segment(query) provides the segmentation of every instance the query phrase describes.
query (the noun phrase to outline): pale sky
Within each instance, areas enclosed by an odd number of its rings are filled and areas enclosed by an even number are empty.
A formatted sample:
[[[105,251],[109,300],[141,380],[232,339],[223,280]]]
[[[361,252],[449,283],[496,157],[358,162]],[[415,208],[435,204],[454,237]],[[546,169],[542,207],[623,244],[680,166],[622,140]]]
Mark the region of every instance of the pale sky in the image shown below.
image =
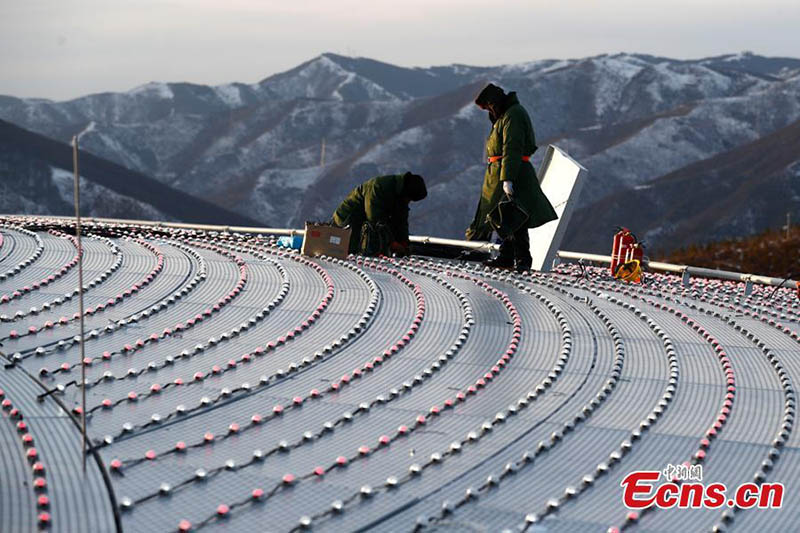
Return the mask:
[[[762,55],[800,57],[800,0],[517,0],[277,0],[0,0],[0,94],[64,100],[95,92],[127,90],[150,81],[220,84],[236,81],[250,83],[295,66],[324,52],[367,57],[403,66],[424,66],[449,64],[496,65],[549,58],[571,58],[621,52],[638,52],[677,58],[696,58],[748,50]]]

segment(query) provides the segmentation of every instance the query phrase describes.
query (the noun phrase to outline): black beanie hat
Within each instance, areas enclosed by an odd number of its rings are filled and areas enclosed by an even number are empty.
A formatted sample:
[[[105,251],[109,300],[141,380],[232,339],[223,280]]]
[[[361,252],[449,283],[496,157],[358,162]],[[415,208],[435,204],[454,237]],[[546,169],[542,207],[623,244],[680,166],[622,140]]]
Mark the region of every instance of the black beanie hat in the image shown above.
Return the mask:
[[[489,83],[478,95],[475,100],[475,104],[482,108],[494,103],[501,101],[505,94],[503,89],[491,83]]]
[[[404,180],[402,194],[407,197],[412,201],[419,201],[427,197],[427,189],[423,177],[407,171],[403,176]]]

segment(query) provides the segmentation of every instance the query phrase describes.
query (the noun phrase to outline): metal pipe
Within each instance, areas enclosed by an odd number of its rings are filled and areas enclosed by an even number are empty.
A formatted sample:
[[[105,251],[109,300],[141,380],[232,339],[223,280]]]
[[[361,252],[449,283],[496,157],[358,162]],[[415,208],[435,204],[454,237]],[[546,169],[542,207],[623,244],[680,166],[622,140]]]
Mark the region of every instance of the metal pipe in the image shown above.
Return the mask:
[[[211,231],[293,236],[298,235],[304,235],[304,230],[298,229],[211,225],[169,222],[158,222],[139,220],[100,218],[85,218],[84,220],[94,223],[129,224],[143,226]],[[756,283],[772,286],[784,285],[789,286],[794,285],[798,281],[789,279],[782,279],[764,276],[667,263],[653,261],[648,263],[648,269],[653,270],[676,273],[688,273],[695,276]],[[472,249],[489,251],[499,249],[499,245],[481,241],[468,241],[422,236],[410,236],[410,241],[423,244],[435,244],[447,246],[455,246]],[[610,264],[611,256],[559,250],[556,255],[563,260],[582,260]],[[45,218],[69,220],[69,217],[50,216],[37,218]],[[19,215],[0,215],[4,216],[19,217]]]
[[[210,231],[278,235],[292,236],[305,234],[304,229],[269,228],[199,224],[171,222],[156,222],[143,220],[102,218],[94,217],[85,217],[85,221],[91,223],[104,223],[140,225],[161,228],[190,229]],[[483,241],[467,241],[426,236],[410,236],[410,241],[423,244],[433,244],[449,246],[455,246],[472,249],[490,251],[499,249],[499,245]],[[69,217],[53,216],[42,217],[45,218],[67,220]],[[14,215],[2,215],[6,216],[16,216]]]
[[[559,250],[557,253],[558,257],[563,259],[582,260],[603,263],[611,263],[611,257],[609,256],[593,254],[564,251]]]
[[[648,269],[651,269],[668,272],[681,273],[685,272],[688,269],[693,268],[686,265],[681,265],[659,262],[652,261],[648,263]]]
[[[83,255],[81,233],[80,200],[80,184],[78,161],[78,144],[79,134],[72,138],[73,150],[74,184],[74,197],[77,247],[78,253],[78,298],[80,321],[80,344],[81,378],[82,404],[81,418],[82,438],[82,461],[84,474],[86,473],[87,449],[86,406],[86,374],[84,332],[84,300],[83,267],[82,269]]]
[[[648,270],[653,270],[676,273],[687,273],[694,276],[736,281],[756,283],[771,286],[777,286],[782,285],[791,286],[795,285],[796,281],[789,279],[784,279],[745,273],[736,272],[660,262],[651,261],[647,263]],[[583,260],[610,264],[611,260],[611,256],[565,251],[559,251],[557,255],[562,259],[575,260]]]
[[[274,228],[267,228],[240,226],[197,224],[173,222],[157,222],[144,220],[126,219],[117,219],[94,217],[84,218],[84,220],[91,223],[100,223],[123,224],[147,226],[157,228],[192,229],[196,230],[226,232],[280,235],[286,235],[290,236],[299,235],[304,235],[304,230],[298,229]],[[67,219],[68,217],[48,216],[42,218],[63,219]]]
[[[450,246],[454,246],[471,249],[488,251],[499,250],[499,245],[484,241],[469,241],[422,236],[410,236],[409,240],[411,242],[423,244],[432,244]]]

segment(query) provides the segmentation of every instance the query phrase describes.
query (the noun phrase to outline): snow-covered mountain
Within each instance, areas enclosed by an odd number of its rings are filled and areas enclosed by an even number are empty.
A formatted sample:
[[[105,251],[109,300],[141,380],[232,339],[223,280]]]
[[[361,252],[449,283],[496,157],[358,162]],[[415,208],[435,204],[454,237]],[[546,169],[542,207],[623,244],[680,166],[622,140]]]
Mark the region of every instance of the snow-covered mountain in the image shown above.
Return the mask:
[[[551,141],[566,149],[591,171],[580,204],[590,205],[612,194],[645,186],[653,179],[747,144],[800,119],[800,60],[763,57],[745,53],[688,61],[633,54],[620,54],[568,60],[544,60],[494,67],[451,66],[424,68],[403,68],[368,59],[325,54],[295,68],[253,84],[231,84],[213,87],[182,83],[151,83],[127,92],[92,95],[65,102],[0,97],[0,118],[63,142],[92,122],[94,126],[81,140],[85,150],[271,226],[300,226],[304,220],[327,218],[342,195],[359,182],[376,175],[411,170],[427,176],[432,195],[413,210],[412,232],[459,237],[472,217],[484,169],[483,142],[490,126],[487,119],[471,100],[488,79],[516,92],[533,117],[540,146]],[[746,231],[760,230],[755,221]],[[667,240],[656,245],[671,247]]]
[[[787,212],[796,223],[800,205],[800,119],[792,123],[749,143],[738,145],[731,150],[684,167],[644,184],[609,195],[576,212],[569,229],[567,238],[573,249],[607,253],[611,246],[602,239],[614,228],[621,225],[633,228],[640,239],[658,248],[659,243],[668,242],[672,248],[751,235],[754,228],[780,228],[785,224]]]
[[[85,216],[153,220],[203,222],[230,225],[255,225],[255,221],[239,214],[234,213],[170,187],[141,174],[83,151],[80,155],[81,195],[81,212]],[[11,214],[20,213],[31,214],[74,215],[73,197],[74,188],[72,147],[0,120],[0,213]],[[84,134],[92,133],[91,124]]]

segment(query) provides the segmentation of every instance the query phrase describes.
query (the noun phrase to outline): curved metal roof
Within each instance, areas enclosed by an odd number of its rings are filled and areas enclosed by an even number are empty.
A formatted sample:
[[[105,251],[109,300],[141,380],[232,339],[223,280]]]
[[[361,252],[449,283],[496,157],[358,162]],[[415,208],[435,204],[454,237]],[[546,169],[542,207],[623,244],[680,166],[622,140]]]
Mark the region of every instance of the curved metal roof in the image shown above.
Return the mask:
[[[56,531],[286,531],[309,529],[320,531],[500,531],[709,530],[791,530],[798,508],[794,381],[800,372],[800,307],[793,291],[759,286],[746,296],[744,283],[652,274],[645,286],[621,284],[594,267],[581,279],[575,266],[561,265],[555,273],[523,275],[423,257],[403,259],[310,259],[276,247],[269,236],[97,223],[89,224],[84,240],[87,424],[92,447],[85,475],[82,470],[80,424],[81,371],[75,273],[76,247],[64,220],[6,219],[0,231],[0,340],[6,364],[1,370],[0,531],[31,531],[44,526]],[[685,463],[704,466],[704,483],[784,482],[783,510],[671,509],[634,513],[623,505],[620,483],[629,472]]]

